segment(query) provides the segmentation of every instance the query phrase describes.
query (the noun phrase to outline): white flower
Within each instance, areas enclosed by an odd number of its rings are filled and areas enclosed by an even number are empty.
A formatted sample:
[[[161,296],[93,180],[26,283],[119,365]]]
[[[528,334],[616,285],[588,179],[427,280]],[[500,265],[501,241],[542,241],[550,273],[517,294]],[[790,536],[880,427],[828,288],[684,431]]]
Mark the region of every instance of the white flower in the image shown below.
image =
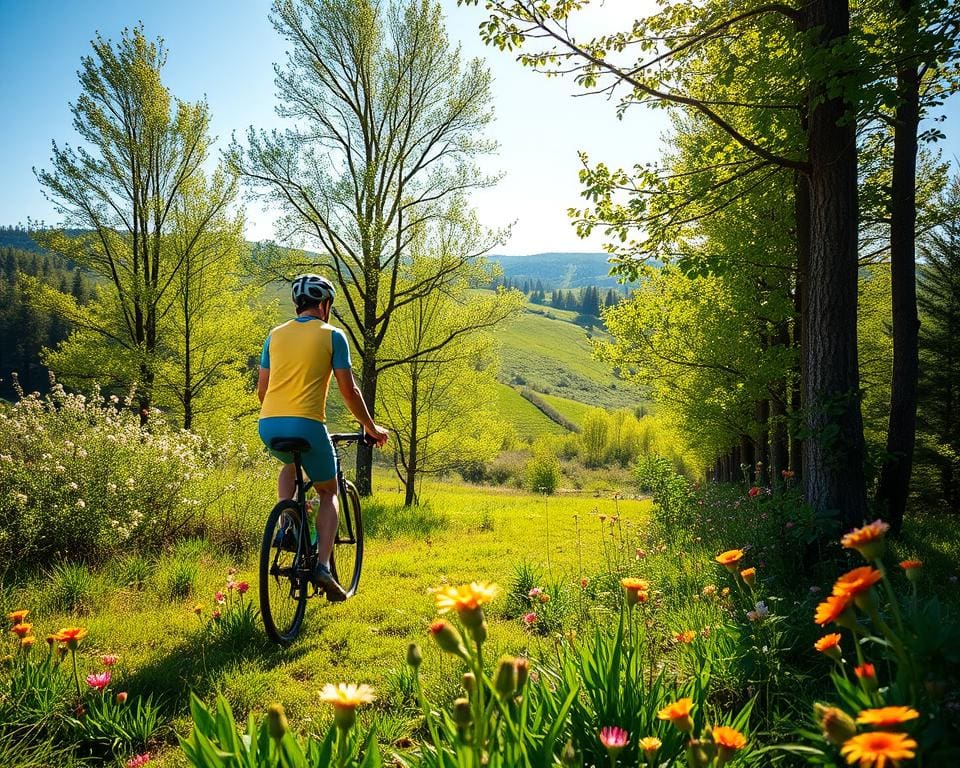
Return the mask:
[[[769,610],[764,601],[760,601],[755,604],[755,609],[760,618],[766,618],[769,614]]]
[[[68,487],[72,490],[78,490],[79,486],[76,482],[69,482]]]
[[[76,506],[81,509],[85,508],[85,504],[84,500],[80,499],[78,499],[76,503]]]

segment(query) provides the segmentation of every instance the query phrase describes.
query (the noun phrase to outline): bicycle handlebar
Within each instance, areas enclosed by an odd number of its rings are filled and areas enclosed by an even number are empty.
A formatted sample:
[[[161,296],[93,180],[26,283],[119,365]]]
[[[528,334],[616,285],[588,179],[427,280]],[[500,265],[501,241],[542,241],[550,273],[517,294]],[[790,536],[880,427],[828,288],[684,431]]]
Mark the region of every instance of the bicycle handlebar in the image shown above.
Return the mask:
[[[331,441],[336,445],[341,443],[364,442],[365,445],[372,446],[376,445],[376,440],[366,433],[362,426],[357,432],[341,433],[334,433],[330,434]]]

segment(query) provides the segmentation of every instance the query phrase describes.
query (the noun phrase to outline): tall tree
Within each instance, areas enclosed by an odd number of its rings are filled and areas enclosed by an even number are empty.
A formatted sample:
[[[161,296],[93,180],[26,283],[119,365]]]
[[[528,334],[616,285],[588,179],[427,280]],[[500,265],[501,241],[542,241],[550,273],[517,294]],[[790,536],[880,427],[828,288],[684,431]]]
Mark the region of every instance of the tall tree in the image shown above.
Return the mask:
[[[108,332],[136,358],[138,395],[142,421],[146,421],[152,401],[159,326],[164,304],[168,303],[180,261],[169,258],[162,245],[176,201],[184,186],[198,171],[207,157],[209,114],[206,103],[175,100],[160,79],[167,54],[162,42],[148,42],[142,26],[124,30],[119,41],[112,42],[98,35],[93,42],[93,55],[82,57],[79,77],[82,92],[71,108],[74,126],[87,146],[75,148],[54,144],[50,170],[35,171],[46,194],[63,218],[65,226],[83,231],[79,237],[68,237],[61,231],[47,231],[37,237],[43,245],[99,275],[110,289],[112,306],[119,320]]]
[[[361,0],[275,0],[271,19],[290,47],[286,65],[276,67],[280,114],[295,125],[282,133],[249,131],[245,148],[234,142],[228,155],[234,168],[248,179],[253,190],[284,209],[286,232],[314,243],[321,252],[318,265],[334,276],[344,293],[351,338],[361,358],[360,386],[367,404],[375,406],[378,376],[378,351],[389,330],[394,311],[433,292],[461,264],[444,260],[437,271],[409,284],[400,280],[415,232],[440,225],[460,208],[452,202],[469,190],[494,182],[477,171],[473,160],[494,148],[481,134],[491,120],[489,72],[478,59],[463,63],[459,50],[447,39],[441,7],[433,0],[405,0],[384,4]],[[362,494],[371,493],[372,449],[358,446],[357,485]],[[301,266],[287,262],[265,266],[280,274]]]
[[[739,170],[762,174],[772,166],[796,171],[804,177],[810,194],[809,253],[801,280],[807,287],[803,310],[806,333],[803,348],[804,407],[812,439],[806,440],[804,482],[806,498],[817,510],[837,512],[845,526],[861,521],[867,513],[862,422],[858,392],[856,322],[858,201],[857,196],[856,113],[859,80],[864,76],[859,47],[850,36],[848,0],[813,0],[800,6],[774,2],[734,8],[727,3],[671,3],[623,31],[588,41],[575,36],[570,18],[584,3],[547,5],[530,0],[484,0],[490,15],[480,28],[486,41],[512,51],[532,39],[539,49],[520,53],[522,63],[554,72],[573,72],[584,89],[608,92],[625,85],[619,109],[644,101],[694,111],[716,126],[751,157]],[[701,54],[707,47],[729,46],[733,39],[755,40],[778,49],[770,59],[716,58],[705,71]],[[752,84],[751,99],[732,102],[717,96],[715,86],[738,78]],[[769,130],[781,115],[790,115],[805,128],[806,144],[799,153],[794,145],[796,133]],[[787,84],[793,87],[772,93],[770,86]],[[797,104],[797,93],[804,94],[805,103]],[[597,194],[596,184],[586,194]]]

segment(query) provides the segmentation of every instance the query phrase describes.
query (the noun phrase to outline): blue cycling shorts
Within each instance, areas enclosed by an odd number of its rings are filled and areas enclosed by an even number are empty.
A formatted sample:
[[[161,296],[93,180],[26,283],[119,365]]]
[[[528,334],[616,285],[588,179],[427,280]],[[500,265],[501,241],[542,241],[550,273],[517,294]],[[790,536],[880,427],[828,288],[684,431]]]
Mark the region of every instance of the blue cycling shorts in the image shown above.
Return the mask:
[[[304,417],[268,417],[259,419],[259,434],[269,453],[286,464],[294,462],[292,454],[270,449],[271,440],[278,438],[302,438],[310,443],[311,448],[301,454],[301,461],[307,475],[313,482],[325,482],[335,477],[337,468],[335,451],[324,423]]]

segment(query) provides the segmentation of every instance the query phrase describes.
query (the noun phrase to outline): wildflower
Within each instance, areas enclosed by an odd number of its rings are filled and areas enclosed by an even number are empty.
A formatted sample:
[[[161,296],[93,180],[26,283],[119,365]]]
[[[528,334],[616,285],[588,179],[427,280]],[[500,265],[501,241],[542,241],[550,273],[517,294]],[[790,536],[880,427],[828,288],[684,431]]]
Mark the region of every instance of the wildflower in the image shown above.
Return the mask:
[[[688,644],[693,642],[697,636],[697,632],[694,630],[686,630],[675,635],[676,642],[683,644]]]
[[[271,737],[279,743],[289,730],[288,722],[282,704],[274,703],[267,708],[267,715],[268,731]]]
[[[882,727],[889,727],[903,724],[920,716],[919,712],[912,708],[904,706],[889,706],[885,707],[862,710],[857,717],[856,721],[861,724]]]
[[[464,697],[460,697],[454,700],[452,715],[455,723],[460,730],[465,729],[472,723],[472,713],[469,699]]]
[[[111,654],[106,655],[102,655],[100,660],[103,665],[109,667],[114,666],[118,661],[118,656]]]
[[[781,471],[781,475],[784,480],[789,480],[795,477],[795,471],[785,469]]]
[[[152,760],[149,752],[146,753],[143,753],[130,758],[126,764],[127,768],[139,768]]]
[[[342,730],[349,730],[355,722],[355,711],[358,706],[371,703],[375,698],[373,689],[365,684],[358,685],[341,683],[337,685],[327,684],[320,694],[320,699],[334,707],[334,719],[338,727]]]
[[[534,598],[538,597],[543,594],[543,590],[539,587],[535,587],[530,589],[528,593],[528,598]]]
[[[857,730],[854,720],[844,711],[836,707],[818,704],[813,708],[820,723],[824,739],[836,746],[840,746],[856,734]]]
[[[874,664],[869,663],[865,663],[854,668],[855,676],[860,680],[862,688],[868,693],[873,693],[878,689],[879,685],[876,675]]]
[[[26,651],[31,649],[35,643],[36,639],[35,636],[30,635],[28,636],[21,637],[20,642],[20,647]]]
[[[658,717],[660,720],[669,721],[680,730],[684,732],[691,732],[693,727],[693,722],[690,713],[693,703],[691,698],[681,698],[676,702],[659,710]]]
[[[203,610],[203,605],[198,603],[194,606],[193,611],[198,617],[202,614]]]
[[[33,624],[21,622],[13,625],[11,631],[19,637],[17,638],[23,638],[30,634]]]
[[[109,671],[103,671],[105,672],[90,674],[85,678],[88,685],[98,691],[101,692],[108,686],[111,680],[111,675]]]
[[[435,602],[438,613],[442,614],[455,610],[462,621],[468,626],[479,625],[483,620],[482,606],[490,603],[499,591],[499,586],[485,581],[472,583],[458,587],[447,587],[436,590]]]
[[[644,754],[649,764],[653,765],[653,762],[656,754],[662,745],[661,740],[656,737],[649,736],[640,739],[638,743],[639,748]]]
[[[864,566],[852,570],[838,578],[832,590],[834,595],[840,595],[854,600],[862,607],[866,607],[871,600],[870,591],[874,584],[882,580],[881,572],[869,566]]]
[[[11,621],[14,625],[21,624],[25,620],[26,616],[30,613],[30,609],[22,609],[7,614],[7,619]]]
[[[711,730],[712,738],[714,742],[718,747],[718,759],[717,764],[722,765],[731,757],[733,752],[743,748],[746,744],[746,737],[741,733],[735,729],[727,726],[714,726]]]
[[[544,604],[550,601],[550,595],[544,592],[539,595],[539,603]]]
[[[609,726],[602,728],[599,734],[599,739],[612,759],[622,750],[626,747],[629,742],[629,734],[625,729],[615,726]]]
[[[215,608],[211,615],[214,620],[218,622],[222,619],[222,613],[220,608]]]
[[[761,489],[756,486],[752,486],[748,491],[748,496],[751,498],[755,498],[761,493]]]
[[[447,621],[440,619],[433,622],[430,626],[430,632],[441,649],[447,652],[465,659],[467,658],[467,652],[459,632]]]
[[[747,586],[752,588],[755,584],[756,580],[756,569],[752,567],[751,568],[747,568],[740,571],[740,575],[742,579]]]
[[[406,659],[408,664],[415,669],[419,667],[422,662],[422,653],[418,643],[410,643],[408,647]]]
[[[219,605],[224,604],[226,599],[224,593],[221,591],[217,591],[215,594],[215,602]]]
[[[729,587],[724,587],[721,591],[721,597],[725,598],[729,596],[731,591]]]
[[[814,643],[814,648],[818,651],[838,661],[841,656],[840,646],[841,636],[839,633],[832,633],[824,636]]]
[[[590,581],[586,578],[581,578],[580,583],[581,588],[586,589]]]
[[[841,543],[844,548],[856,549],[867,561],[879,559],[883,554],[885,546],[885,536],[890,527],[888,523],[879,519],[867,525],[852,531],[841,538]]]
[[[494,688],[503,700],[512,696],[517,691],[517,676],[516,659],[509,657],[505,657],[500,660],[494,678]]]
[[[239,581],[241,582],[236,582],[235,587],[237,592],[241,595],[245,594],[248,590],[249,586],[248,582],[244,581]]]
[[[915,582],[919,579],[923,563],[921,560],[904,560],[899,563],[909,581]]]
[[[832,595],[817,606],[814,619],[815,623],[821,626],[834,621],[842,626],[852,626],[855,619],[850,608],[851,598],[846,595]]]
[[[127,700],[129,694],[125,691],[121,691],[116,694],[116,702],[119,704],[124,704]]]
[[[646,558],[647,554],[645,550],[641,548],[637,548],[635,552],[636,558],[639,559]]]
[[[627,577],[620,580],[626,594],[627,605],[631,608],[638,603],[643,603],[647,602],[649,585],[647,581],[640,579]]]
[[[900,760],[914,758],[917,742],[905,734],[876,731],[863,733],[852,737],[841,747],[841,753],[850,765],[857,764],[863,768],[885,768],[889,765],[895,767]]]
[[[728,569],[731,573],[737,570],[737,566],[744,556],[744,551],[740,549],[732,549],[724,552],[718,555],[714,560]]]
[[[703,588],[702,593],[703,597],[708,597],[715,596],[717,592],[717,587],[714,585],[708,585]]]
[[[523,657],[519,657],[514,660],[514,664],[516,668],[517,678],[517,692],[522,691],[530,675],[530,664],[529,659]]]
[[[54,636],[57,642],[65,643],[69,649],[75,651],[79,645],[80,642],[88,633],[86,629],[77,627],[61,628]]]
[[[534,612],[530,612],[525,614],[522,619],[525,624],[529,627],[535,624],[537,620],[537,616]]]

